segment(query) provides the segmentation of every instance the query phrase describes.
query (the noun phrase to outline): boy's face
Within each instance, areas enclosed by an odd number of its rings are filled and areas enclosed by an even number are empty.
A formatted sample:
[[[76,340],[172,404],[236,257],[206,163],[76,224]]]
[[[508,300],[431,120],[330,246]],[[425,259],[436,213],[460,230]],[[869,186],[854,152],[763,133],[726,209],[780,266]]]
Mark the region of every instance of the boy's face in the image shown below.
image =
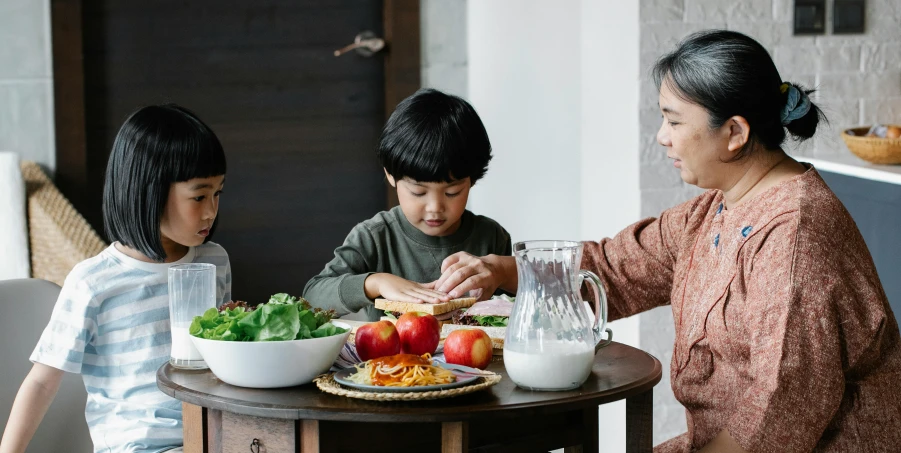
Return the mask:
[[[471,185],[471,181],[469,177],[447,183],[441,182],[420,182],[407,178],[397,181],[386,172],[389,183],[397,189],[399,204],[405,216],[410,223],[425,234],[432,236],[446,236],[455,233],[461,224],[461,218],[464,213]]]

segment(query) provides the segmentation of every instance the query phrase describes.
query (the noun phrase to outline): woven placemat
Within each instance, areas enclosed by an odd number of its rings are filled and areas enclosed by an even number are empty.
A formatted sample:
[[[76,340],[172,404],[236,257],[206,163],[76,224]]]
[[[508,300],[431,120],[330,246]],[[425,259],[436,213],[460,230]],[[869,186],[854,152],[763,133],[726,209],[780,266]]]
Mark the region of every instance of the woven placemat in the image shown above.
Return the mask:
[[[324,392],[340,396],[376,401],[417,401],[430,400],[454,397],[479,391],[497,384],[501,379],[501,375],[497,374],[480,377],[472,384],[452,389],[422,392],[391,393],[367,392],[349,389],[337,383],[333,377],[333,373],[321,375],[314,380],[318,388]]]

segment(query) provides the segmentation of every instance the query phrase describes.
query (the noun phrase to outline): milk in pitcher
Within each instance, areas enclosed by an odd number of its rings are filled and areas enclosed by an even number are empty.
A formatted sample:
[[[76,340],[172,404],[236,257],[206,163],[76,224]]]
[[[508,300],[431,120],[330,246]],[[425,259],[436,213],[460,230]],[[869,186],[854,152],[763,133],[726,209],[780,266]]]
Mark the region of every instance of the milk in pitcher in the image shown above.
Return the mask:
[[[589,346],[582,342],[550,341],[544,341],[541,350],[532,350],[525,352],[518,351],[505,347],[503,358],[505,367],[508,375],[518,386],[531,390],[566,390],[579,387],[589,377],[594,359],[594,348]]]

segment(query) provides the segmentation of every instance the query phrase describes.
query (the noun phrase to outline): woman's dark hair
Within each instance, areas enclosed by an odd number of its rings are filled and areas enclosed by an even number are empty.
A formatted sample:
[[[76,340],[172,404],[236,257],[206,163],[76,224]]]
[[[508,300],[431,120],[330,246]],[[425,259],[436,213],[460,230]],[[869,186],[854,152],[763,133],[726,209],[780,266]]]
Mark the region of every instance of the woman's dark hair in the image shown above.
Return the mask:
[[[469,177],[473,185],[484,176],[491,158],[491,146],[484,125],[471,105],[461,98],[432,89],[422,89],[401,102],[388,120],[382,132],[377,152],[381,164],[391,176],[398,180],[408,177],[419,182],[448,182]]]
[[[749,144],[758,144],[769,151],[780,148],[786,137],[786,129],[800,142],[813,136],[819,121],[826,118],[820,109],[812,104],[807,114],[783,126],[781,116],[782,108],[786,105],[787,93],[781,90],[782,80],[769,54],[757,41],[741,33],[722,30],[709,30],[692,34],[682,41],[676,50],[660,58],[651,71],[658,90],[665,81],[682,99],[707,109],[710,117],[709,124],[711,128],[720,128],[731,116],[743,116],[748,122],[750,127]],[[754,147],[747,146],[736,155],[736,160],[746,157]],[[792,83],[798,89],[809,95],[814,92]]]
[[[161,262],[167,258],[161,242],[160,226],[171,184],[178,182],[226,174],[226,160],[221,144],[211,129],[189,110],[174,104],[142,107],[128,117],[117,133],[108,162],[103,195],[103,209],[104,225],[109,241],[117,241],[140,252],[151,259]],[[218,222],[217,218],[206,240],[211,238]]]

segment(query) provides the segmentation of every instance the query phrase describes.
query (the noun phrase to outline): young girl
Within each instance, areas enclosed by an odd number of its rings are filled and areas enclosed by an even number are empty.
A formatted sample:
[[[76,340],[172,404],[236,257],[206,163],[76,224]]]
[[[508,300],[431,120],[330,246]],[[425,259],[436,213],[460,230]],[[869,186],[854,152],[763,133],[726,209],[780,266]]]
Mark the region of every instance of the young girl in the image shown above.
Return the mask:
[[[0,444],[0,453],[24,452],[57,392],[64,371],[82,374],[88,396],[85,414],[96,452],[159,452],[180,449],[183,443],[181,403],[159,392],[155,379],[156,371],[168,361],[171,342],[168,300],[167,270],[170,265],[184,263],[209,263],[217,265],[217,303],[230,300],[231,277],[228,256],[223,248],[209,241],[216,225],[219,199],[225,179],[226,161],[220,142],[210,128],[188,110],[175,105],[142,107],[126,120],[115,139],[106,174],[103,207],[105,229],[112,244],[100,254],[77,265],[67,277],[50,320],[31,357],[34,366],[20,387]]]

